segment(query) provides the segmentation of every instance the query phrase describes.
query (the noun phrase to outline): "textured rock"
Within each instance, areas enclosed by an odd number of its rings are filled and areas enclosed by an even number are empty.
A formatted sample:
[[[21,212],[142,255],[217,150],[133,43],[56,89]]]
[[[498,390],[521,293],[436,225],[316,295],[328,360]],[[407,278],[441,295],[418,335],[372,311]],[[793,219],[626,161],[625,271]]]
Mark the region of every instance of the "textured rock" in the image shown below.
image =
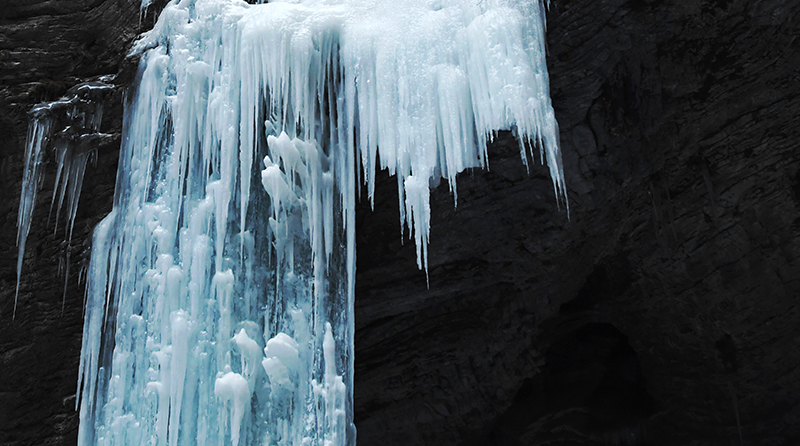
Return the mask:
[[[503,132],[490,149],[490,172],[466,172],[459,177],[457,210],[445,186],[433,192],[429,281],[416,268],[413,243],[401,241],[394,179],[379,182],[374,213],[365,202],[358,209],[358,266],[356,312],[356,417],[360,444],[536,445],[541,444],[721,445],[766,445],[800,444],[800,315],[794,301],[800,290],[800,212],[800,142],[799,7],[787,1],[724,0],[691,2],[632,0],[565,0],[552,2],[547,20],[552,96],[561,131],[571,215],[557,208],[547,170],[538,164],[526,173],[513,138]],[[99,74],[122,73],[120,83],[130,78],[132,64],[122,59],[139,26],[138,2],[127,0],[16,2],[0,0],[0,155],[5,199],[0,202],[0,282],[0,445],[75,444],[77,421],[73,408],[81,329],[82,289],[72,277],[61,312],[63,279],[57,274],[64,236],[45,224],[55,174],[51,168],[40,196],[29,241],[17,317],[11,321],[16,267],[15,224],[27,111],[35,102],[55,99],[78,81]],[[89,168],[72,244],[78,252],[94,224],[111,208],[117,151],[112,147],[100,150],[97,166]],[[122,89],[108,104],[104,132],[120,133]],[[73,256],[73,272],[79,268],[80,256]]]
[[[470,172],[459,177],[458,210],[441,190],[433,200],[430,287],[413,267],[412,246],[399,244],[389,180],[382,191],[389,201],[360,214],[357,307],[357,423],[363,443],[492,445],[575,444],[739,444],[738,418],[744,444],[791,444],[799,442],[798,331],[798,165],[798,77],[798,7],[787,2],[724,2],[565,1],[552,3],[548,24],[552,96],[560,124],[571,212],[569,221],[556,207],[544,168],[536,167],[528,177],[520,166],[513,145],[504,137],[490,151],[491,172]]]

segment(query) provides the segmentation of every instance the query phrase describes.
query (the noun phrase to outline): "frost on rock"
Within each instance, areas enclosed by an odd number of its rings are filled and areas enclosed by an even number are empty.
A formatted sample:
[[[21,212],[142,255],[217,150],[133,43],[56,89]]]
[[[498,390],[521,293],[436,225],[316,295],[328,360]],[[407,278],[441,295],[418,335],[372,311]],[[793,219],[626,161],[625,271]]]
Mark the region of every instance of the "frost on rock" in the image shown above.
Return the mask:
[[[364,181],[372,201],[377,169],[385,169],[398,178],[401,222],[415,238],[419,268],[426,268],[430,212],[430,184],[443,176],[455,194],[457,174],[465,169],[487,166],[486,144],[496,130],[512,128],[519,137],[522,159],[527,163],[535,145],[550,168],[558,201],[566,199],[544,56],[542,6],[538,0],[407,0],[308,0],[255,5],[233,0],[182,0],[169,3],[153,29],[141,37],[132,51],[141,56],[136,90],[127,108],[114,209],[95,230],[88,280],[87,305],[79,380],[81,445],[353,445],[353,311],[355,264],[355,206],[357,182]]]
[[[18,248],[17,281],[14,309],[15,315],[26,242],[29,234],[38,192],[42,185],[48,159],[55,160],[56,168],[55,186],[50,207],[51,218],[55,207],[54,232],[57,232],[62,209],[66,206],[65,239],[66,243],[64,265],[68,269],[72,233],[87,163],[96,156],[95,151],[98,141],[109,139],[110,135],[100,133],[103,110],[103,98],[113,87],[110,83],[114,77],[102,76],[96,79],[74,86],[68,91],[66,96],[56,101],[36,105],[29,113],[31,118],[27,135],[18,220],[17,244]],[[69,273],[67,269],[65,273],[65,291]]]

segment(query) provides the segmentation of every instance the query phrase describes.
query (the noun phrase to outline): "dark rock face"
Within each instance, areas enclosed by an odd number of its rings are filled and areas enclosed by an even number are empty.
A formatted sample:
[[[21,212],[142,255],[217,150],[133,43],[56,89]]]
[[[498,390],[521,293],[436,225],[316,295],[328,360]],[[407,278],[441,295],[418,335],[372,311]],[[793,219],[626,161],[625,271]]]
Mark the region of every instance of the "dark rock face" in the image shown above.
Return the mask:
[[[394,179],[384,178],[378,186],[374,213],[365,202],[358,209],[358,265],[356,315],[356,417],[360,444],[532,445],[537,444],[663,445],[800,444],[800,315],[794,300],[800,290],[800,149],[800,128],[794,124],[800,114],[800,6],[788,1],[720,0],[689,2],[633,0],[554,0],[547,17],[552,97],[559,122],[571,213],[557,207],[546,168],[535,164],[527,174],[512,136],[502,132],[490,149],[490,171],[466,172],[459,177],[457,210],[445,186],[433,191],[429,278],[416,269],[413,243],[401,243]],[[95,75],[119,73],[121,86],[134,65],[123,58],[140,27],[138,0],[71,0],[20,3],[0,0],[0,181],[7,195],[0,203],[0,251],[0,445],[76,444],[77,425],[74,398],[82,325],[82,286],[77,283],[80,256],[75,255],[62,311],[63,279],[57,273],[65,235],[46,219],[53,188],[54,168],[48,169],[29,238],[16,319],[11,320],[16,272],[16,215],[28,110],[37,102],[56,99],[70,87]],[[114,146],[99,149],[97,165],[88,167],[71,249],[79,251],[94,225],[110,210],[118,151]],[[107,102],[103,132],[120,133],[123,88]]]
[[[430,289],[413,266],[412,245],[400,246],[389,182],[383,191],[388,201],[360,214],[357,295],[357,426],[364,443],[482,445],[575,444],[740,444],[793,444],[800,440],[800,409],[796,347],[800,317],[794,298],[798,293],[797,152],[798,80],[798,7],[786,2],[724,2],[553,1],[547,23],[552,96],[560,126],[570,203],[570,218],[556,208],[546,171],[539,165],[526,175],[512,142],[502,136],[490,153],[490,171],[465,173],[459,179],[458,210],[453,210],[452,199],[441,189],[434,200],[430,255]]]
[[[16,279],[16,221],[24,158],[24,147],[29,110],[38,102],[58,99],[72,86],[94,76],[118,73],[129,44],[139,31],[139,9],[137,0],[18,1],[2,0],[0,4],[0,164],[0,186],[5,194],[0,203],[0,253],[0,394],[0,445],[74,445],[77,440],[77,416],[74,408],[82,325],[83,287],[77,284],[81,255],[72,255],[71,276],[64,301],[64,277],[57,272],[67,250],[80,253],[95,224],[111,209],[119,144],[99,148],[96,166],[88,166],[70,248],[65,245],[64,220],[60,221],[55,235],[53,219],[46,223],[55,180],[55,162],[51,151],[43,190],[39,194],[27,247],[16,318],[12,320]],[[102,131],[119,135],[122,121],[122,89],[106,102]]]

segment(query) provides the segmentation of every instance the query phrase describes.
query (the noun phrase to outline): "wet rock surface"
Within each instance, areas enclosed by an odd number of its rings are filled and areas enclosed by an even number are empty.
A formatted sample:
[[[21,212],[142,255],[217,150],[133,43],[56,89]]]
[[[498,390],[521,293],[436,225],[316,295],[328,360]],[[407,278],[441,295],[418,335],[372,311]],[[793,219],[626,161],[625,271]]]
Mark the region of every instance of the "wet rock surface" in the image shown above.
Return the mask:
[[[800,75],[800,7],[788,1],[723,0],[692,2],[631,0],[565,0],[552,2],[548,17],[548,42],[552,97],[560,127],[571,213],[557,207],[547,169],[536,164],[526,173],[513,137],[501,132],[490,149],[490,170],[466,172],[459,176],[457,208],[445,184],[433,192],[429,281],[416,267],[414,246],[400,235],[395,180],[387,177],[378,184],[374,212],[366,202],[359,204],[355,399],[359,444],[534,445],[538,444],[713,445],[800,445],[800,316],[795,302],[800,288],[800,149]],[[82,256],[73,253],[65,300],[59,265],[66,249],[80,254],[93,226],[111,209],[119,140],[99,146],[96,166],[88,166],[71,246],[64,246],[63,220],[55,234],[47,218],[56,172],[51,158],[28,241],[16,318],[11,320],[16,276],[16,219],[28,112],[37,102],[55,100],[73,86],[93,76],[116,73],[120,88],[106,103],[102,133],[120,134],[124,88],[134,68],[123,56],[141,28],[137,0],[13,2],[1,0],[0,17],[0,185],[5,192],[0,211],[0,445],[76,444],[75,389],[82,323],[83,286],[76,282]]]

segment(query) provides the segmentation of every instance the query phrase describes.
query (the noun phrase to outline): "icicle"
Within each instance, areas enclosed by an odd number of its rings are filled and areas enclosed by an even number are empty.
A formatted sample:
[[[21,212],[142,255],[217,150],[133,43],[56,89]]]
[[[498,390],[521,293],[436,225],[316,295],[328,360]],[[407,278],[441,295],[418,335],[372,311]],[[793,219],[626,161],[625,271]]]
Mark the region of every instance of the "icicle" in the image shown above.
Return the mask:
[[[18,217],[18,223],[17,244],[18,248],[17,279],[13,315],[15,317],[19,291],[19,287],[26,243],[29,232],[36,200],[36,196],[42,182],[44,171],[43,158],[44,150],[50,130],[51,124],[50,120],[46,118],[36,118],[29,126],[25,152],[25,163],[23,173],[23,179]]]

